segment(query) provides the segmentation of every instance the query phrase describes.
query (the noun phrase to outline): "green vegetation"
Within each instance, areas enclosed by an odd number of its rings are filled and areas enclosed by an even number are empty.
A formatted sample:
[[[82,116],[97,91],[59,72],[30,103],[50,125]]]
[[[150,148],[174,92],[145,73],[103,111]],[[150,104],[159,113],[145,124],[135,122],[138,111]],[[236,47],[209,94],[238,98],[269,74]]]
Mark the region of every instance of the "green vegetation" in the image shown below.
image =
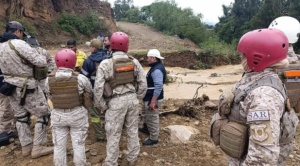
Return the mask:
[[[119,21],[126,21],[130,22],[137,23],[137,22],[146,24],[152,27],[157,30],[169,35],[176,35],[182,39],[186,38],[189,39],[201,47],[201,51],[198,55],[200,56],[201,61],[197,66],[197,68],[210,68],[212,65],[235,64],[240,62],[239,57],[236,52],[235,45],[233,44],[228,44],[218,39],[218,38],[213,29],[213,26],[206,25],[201,21],[202,15],[200,14],[196,14],[189,8],[183,9],[178,7],[175,1],[156,1],[150,5],[139,8],[133,7],[133,0],[115,0],[114,6],[115,18]],[[178,49],[184,51],[187,49],[182,46],[178,46]]]
[[[235,2],[228,6],[223,6],[223,16],[219,19],[220,21],[215,27],[215,31],[220,39],[228,43],[237,43],[241,36],[245,33],[252,30],[262,28],[267,28],[274,19],[280,16],[284,16],[285,15],[294,17],[299,20],[300,18],[300,5],[299,0],[283,0],[285,1],[279,0],[235,0]],[[293,45],[298,49],[300,48],[300,41]]]
[[[58,20],[58,24],[59,28],[70,33],[74,36],[76,37],[80,34],[90,36],[94,33],[98,33],[99,31],[103,31],[107,30],[107,28],[102,20],[98,19],[98,18],[94,13],[90,12],[89,13],[83,16],[74,15],[69,13],[63,13],[60,15],[60,19]]]
[[[179,36],[181,38],[187,38],[200,46],[202,51],[199,54],[201,61],[198,65],[201,68],[208,68],[207,64],[211,62],[216,64],[220,63],[233,64],[239,63],[239,56],[236,52],[236,47],[238,42],[242,35],[251,30],[262,28],[267,28],[274,19],[280,16],[288,15],[300,20],[300,5],[299,0],[236,0],[228,6],[223,5],[223,16],[219,18],[219,22],[213,27],[208,25],[204,25],[201,21],[202,15],[193,13],[193,12],[190,8],[184,9],[178,7],[174,0],[158,0],[151,4],[140,8],[133,7],[133,0],[116,0],[114,11],[117,20],[132,22],[136,23],[137,22],[144,23],[166,34]],[[295,50],[300,50],[300,40],[294,44]]]

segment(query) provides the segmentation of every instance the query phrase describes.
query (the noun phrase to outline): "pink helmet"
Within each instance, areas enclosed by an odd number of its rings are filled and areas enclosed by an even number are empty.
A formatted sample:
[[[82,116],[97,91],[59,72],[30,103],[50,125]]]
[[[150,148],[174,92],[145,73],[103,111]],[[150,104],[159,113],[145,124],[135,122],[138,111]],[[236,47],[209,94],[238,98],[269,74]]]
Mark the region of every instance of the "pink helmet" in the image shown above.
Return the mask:
[[[238,44],[237,51],[244,54],[246,56],[249,69],[255,71],[261,71],[273,64],[282,60],[286,58],[289,45],[288,40],[286,36],[282,31],[274,29],[257,29],[259,30],[254,30],[247,33],[242,36]]]
[[[127,52],[128,51],[129,43],[129,39],[127,34],[123,32],[117,32],[113,33],[110,39],[110,45],[112,50],[115,50]]]
[[[72,68],[74,68],[76,64],[76,56],[75,52],[70,49],[65,49],[58,51],[55,56],[55,60],[56,64],[57,67]]]

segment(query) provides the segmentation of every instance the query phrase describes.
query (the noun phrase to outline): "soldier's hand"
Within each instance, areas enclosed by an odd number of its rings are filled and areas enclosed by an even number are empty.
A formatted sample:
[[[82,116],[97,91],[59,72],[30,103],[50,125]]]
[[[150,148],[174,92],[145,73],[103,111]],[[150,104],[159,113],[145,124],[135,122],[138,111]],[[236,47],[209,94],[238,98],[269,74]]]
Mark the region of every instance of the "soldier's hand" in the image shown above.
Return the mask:
[[[223,93],[221,96],[220,94],[219,102],[218,111],[220,115],[226,115],[230,113],[231,107],[232,102],[234,98],[234,94],[231,92],[227,92]]]
[[[288,98],[287,97],[286,104],[287,111],[291,111],[292,109],[290,102],[290,99]]]

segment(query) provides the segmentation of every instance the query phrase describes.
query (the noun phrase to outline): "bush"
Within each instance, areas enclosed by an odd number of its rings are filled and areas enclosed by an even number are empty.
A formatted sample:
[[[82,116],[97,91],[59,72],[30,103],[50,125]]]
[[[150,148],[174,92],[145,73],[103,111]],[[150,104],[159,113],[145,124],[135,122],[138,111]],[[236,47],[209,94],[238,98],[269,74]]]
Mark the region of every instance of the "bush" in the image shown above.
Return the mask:
[[[206,41],[201,44],[202,49],[199,54],[200,58],[200,61],[197,67],[206,69],[208,68],[212,68],[212,66],[216,66],[228,64],[238,64],[240,63],[240,59],[239,55],[236,51],[236,44],[228,44],[222,41],[220,41],[214,36],[210,36]]]
[[[97,33],[100,31],[104,31],[108,29],[107,28],[103,22],[102,20],[98,19],[96,15],[94,13],[90,12],[89,13],[83,16],[74,15],[69,13],[63,13],[60,15],[60,19],[58,21],[59,28],[70,33],[74,36],[78,36],[78,34],[82,34],[90,37],[92,34]]]

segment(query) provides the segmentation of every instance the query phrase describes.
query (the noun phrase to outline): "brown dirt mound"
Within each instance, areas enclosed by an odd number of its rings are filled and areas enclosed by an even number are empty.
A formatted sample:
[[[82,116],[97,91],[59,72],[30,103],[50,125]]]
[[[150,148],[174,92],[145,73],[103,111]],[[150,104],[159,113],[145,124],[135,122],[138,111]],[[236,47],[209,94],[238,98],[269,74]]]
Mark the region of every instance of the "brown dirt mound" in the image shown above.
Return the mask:
[[[141,146],[140,155],[137,162],[137,166],[164,166],[168,165],[181,166],[218,165],[223,166],[227,165],[226,156],[220,149],[214,146],[209,137],[209,126],[211,117],[215,111],[200,109],[198,111],[199,115],[199,119],[181,116],[174,114],[170,114],[166,116],[162,116],[160,119],[160,136],[158,146],[148,147]],[[22,157],[20,144],[18,140],[16,140],[10,145],[1,147],[0,154],[0,166],[38,166],[53,165],[53,155],[44,156],[38,159],[32,159],[29,157]],[[105,159],[106,147],[104,142],[96,142],[94,137],[92,125],[90,126],[86,143],[86,151],[87,161],[91,163],[94,166],[100,166],[100,163]],[[163,129],[169,125],[184,125],[193,127],[199,130],[201,134],[194,135],[189,143],[183,144],[175,144],[170,141],[168,132]],[[170,99],[164,101],[163,108],[165,110],[172,110],[187,103],[193,107],[198,107],[202,100],[196,101],[186,100]],[[126,166],[126,155],[125,155],[127,147],[126,133],[124,129],[121,139],[120,148],[119,166]],[[300,155],[299,146],[300,140],[296,138],[296,142],[294,145],[294,149],[287,162],[287,165],[298,165]],[[68,140],[67,151],[67,155],[68,165],[73,165],[72,161],[73,159],[73,153],[70,140]],[[139,132],[140,142],[142,142],[147,136]],[[49,131],[49,140],[51,139],[50,129]],[[50,140],[48,145],[52,145],[51,141]],[[300,126],[298,126],[298,137]]]

